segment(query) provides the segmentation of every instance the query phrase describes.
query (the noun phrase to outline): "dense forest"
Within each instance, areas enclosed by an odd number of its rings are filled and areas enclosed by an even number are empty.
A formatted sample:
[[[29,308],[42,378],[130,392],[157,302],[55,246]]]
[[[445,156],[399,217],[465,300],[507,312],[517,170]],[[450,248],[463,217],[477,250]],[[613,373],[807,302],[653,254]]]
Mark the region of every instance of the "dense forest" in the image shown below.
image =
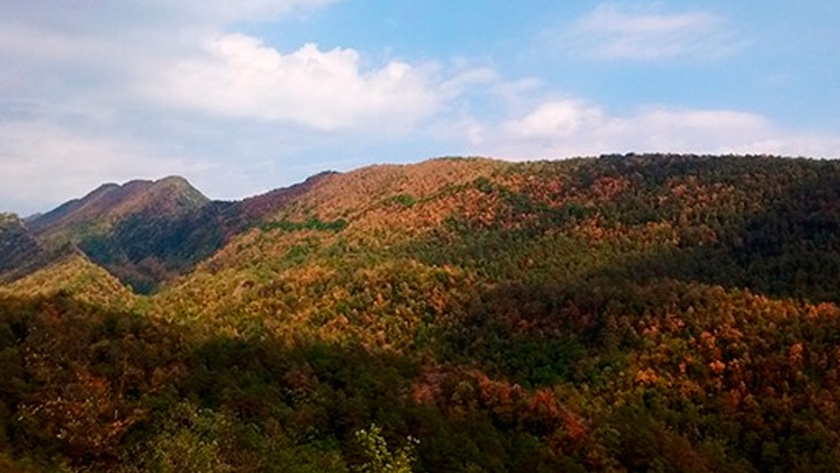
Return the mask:
[[[9,472],[191,471],[224,472],[422,472],[687,471],[691,472],[840,471],[840,162],[758,156],[617,155],[564,161],[513,163],[474,158],[443,158],[412,165],[386,165],[315,176],[302,184],[238,202],[213,202],[179,179],[103,187],[48,214],[27,220],[0,215],[0,468]]]

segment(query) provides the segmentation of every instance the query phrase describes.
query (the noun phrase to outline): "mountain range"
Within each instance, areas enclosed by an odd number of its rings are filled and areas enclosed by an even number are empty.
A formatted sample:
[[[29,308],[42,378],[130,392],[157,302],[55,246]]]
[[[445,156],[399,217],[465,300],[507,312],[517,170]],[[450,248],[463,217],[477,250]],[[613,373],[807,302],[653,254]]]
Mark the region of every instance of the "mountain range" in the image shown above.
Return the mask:
[[[442,158],[411,165],[376,165],[346,173],[324,172],[296,185],[239,201],[211,201],[181,177],[105,185],[50,212],[24,219],[0,214],[0,370],[9,382],[0,388],[0,469],[11,471],[683,471],[834,471],[840,463],[840,355],[840,162],[762,156],[630,155],[514,163],[481,158]]]

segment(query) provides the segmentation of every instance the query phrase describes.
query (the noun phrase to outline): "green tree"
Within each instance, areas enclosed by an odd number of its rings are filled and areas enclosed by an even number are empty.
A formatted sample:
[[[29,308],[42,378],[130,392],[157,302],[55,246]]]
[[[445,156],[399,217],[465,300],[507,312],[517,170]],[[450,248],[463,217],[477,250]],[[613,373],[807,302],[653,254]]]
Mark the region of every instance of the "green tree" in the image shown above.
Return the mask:
[[[370,428],[357,431],[355,435],[357,442],[362,446],[368,461],[357,470],[366,473],[412,473],[411,465],[414,461],[414,446],[420,442],[409,435],[407,444],[393,452],[390,450],[379,426],[372,424]]]

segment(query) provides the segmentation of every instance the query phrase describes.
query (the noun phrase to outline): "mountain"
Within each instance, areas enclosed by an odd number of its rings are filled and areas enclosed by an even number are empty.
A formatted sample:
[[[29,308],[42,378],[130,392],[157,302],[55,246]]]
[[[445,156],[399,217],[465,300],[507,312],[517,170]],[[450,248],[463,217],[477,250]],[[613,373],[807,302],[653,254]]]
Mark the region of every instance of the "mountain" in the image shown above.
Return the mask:
[[[233,203],[171,197],[186,193],[184,184],[153,192],[154,184],[106,186],[31,221],[4,216],[0,242],[37,253],[63,241],[73,250],[0,285],[0,469],[15,471],[382,471],[836,471],[840,449],[840,308],[840,162],[756,156],[612,155],[589,159],[513,163],[477,158],[443,158],[410,165],[377,165],[345,173],[323,173],[297,185]],[[149,279],[148,295],[138,293],[139,273]],[[9,260],[26,266],[26,256]]]
[[[186,218],[208,205],[210,201],[181,177],[169,177],[156,181],[132,181],[123,185],[105,184],[82,198],[70,201],[47,213],[29,218],[25,223],[26,236],[9,243],[10,253],[24,255],[20,259],[28,261],[59,261],[69,253],[84,254],[122,279],[125,283],[135,285],[138,291],[149,291],[161,280],[181,268],[182,260],[155,253],[155,249],[161,246],[159,239],[169,235],[159,235],[158,227],[165,227]],[[0,268],[0,273],[12,273],[6,277],[20,277],[43,265],[27,265],[12,261],[9,268]],[[40,250],[37,259],[32,252],[36,246]],[[137,227],[143,227],[138,233]]]
[[[328,174],[326,173],[289,188],[276,190],[237,202],[211,201],[181,177],[169,177],[156,181],[132,181],[122,185],[105,184],[82,198],[70,201],[47,213],[27,219],[26,229],[14,233],[27,236],[14,238],[8,233],[9,248],[15,247],[14,253],[21,256],[7,262],[8,268],[0,268],[0,274],[7,273],[6,279],[20,277],[41,266],[21,263],[38,260],[58,261],[71,250],[83,255],[106,269],[138,293],[151,293],[162,283],[187,272],[198,262],[214,253],[234,235],[258,223],[266,215],[275,211],[285,202]],[[35,246],[39,249],[39,258],[34,257]]]
[[[157,181],[133,180],[123,185],[113,184],[105,184],[80,199],[72,200],[45,214],[37,216],[28,223],[33,232],[42,237],[55,237],[59,235],[69,239],[77,238],[85,233],[108,228],[129,216],[140,215],[176,215],[201,207],[210,201],[181,177],[168,177]]]

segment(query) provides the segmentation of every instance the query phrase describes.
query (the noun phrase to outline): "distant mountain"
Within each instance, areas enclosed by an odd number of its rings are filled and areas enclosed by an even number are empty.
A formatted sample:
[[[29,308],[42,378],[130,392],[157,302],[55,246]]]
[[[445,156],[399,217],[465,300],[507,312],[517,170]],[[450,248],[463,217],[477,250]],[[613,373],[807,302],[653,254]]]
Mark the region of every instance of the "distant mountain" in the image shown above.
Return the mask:
[[[236,234],[257,224],[276,211],[291,198],[300,194],[330,173],[324,173],[299,184],[235,202],[211,201],[182,177],[169,177],[156,181],[135,180],[122,185],[106,183],[80,199],[72,200],[49,212],[28,218],[25,224],[16,218],[2,237],[9,256],[0,267],[0,273],[7,279],[17,278],[75,251],[107,269],[135,291],[145,294],[154,291],[159,284],[187,271],[200,261],[210,256]]]
[[[154,245],[158,235],[157,228],[180,220],[208,205],[211,201],[181,177],[168,177],[155,181],[135,180],[122,185],[105,184],[82,198],[70,201],[47,213],[27,219],[26,225],[31,239],[42,249],[41,259],[57,261],[70,251],[80,251],[140,291],[148,291],[171,273],[178,263],[159,256],[150,251],[146,254],[136,250],[136,246]],[[126,227],[134,228],[142,226],[143,232],[135,231],[128,236],[133,241],[129,244],[124,234]],[[21,240],[15,253],[31,253]],[[26,265],[15,264],[17,275],[26,274]]]
[[[72,240],[82,237],[87,234],[107,231],[114,225],[127,218],[140,215],[147,216],[165,216],[174,217],[208,204],[210,200],[181,177],[168,177],[157,181],[135,180],[122,185],[114,184],[105,184],[80,199],[72,200],[45,214],[37,216],[28,222],[28,227],[41,238],[64,238]]]

